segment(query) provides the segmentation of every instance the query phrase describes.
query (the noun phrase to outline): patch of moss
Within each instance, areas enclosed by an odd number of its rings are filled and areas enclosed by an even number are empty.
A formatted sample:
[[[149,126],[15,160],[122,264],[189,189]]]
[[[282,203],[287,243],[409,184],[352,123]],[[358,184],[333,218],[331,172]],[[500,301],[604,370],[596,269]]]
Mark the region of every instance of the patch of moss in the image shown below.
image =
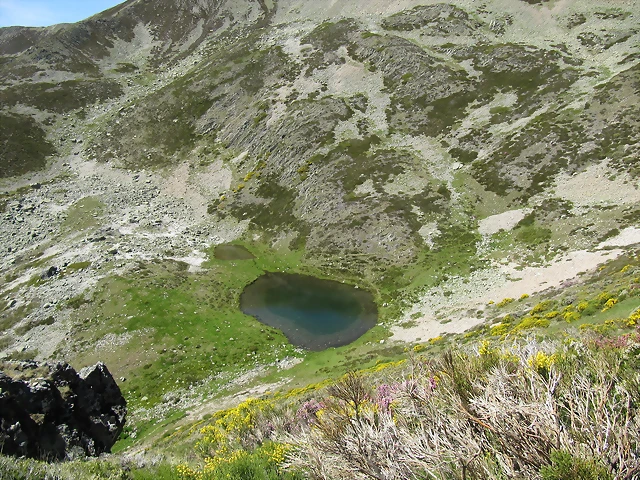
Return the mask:
[[[344,19],[337,22],[325,22],[321,24],[300,40],[302,44],[310,44],[314,47],[314,51],[307,57],[306,62],[310,67],[306,73],[310,74],[316,69],[333,64],[344,62],[334,53],[342,46],[346,46],[350,45],[350,36],[359,30],[359,26],[354,19]]]
[[[412,155],[405,151],[393,149],[383,149],[377,150],[373,153],[369,153],[371,146],[381,141],[376,135],[362,139],[351,139],[340,143],[326,159],[334,161],[338,172],[337,178],[345,192],[352,192],[355,187],[369,179],[373,180],[375,185],[380,188],[388,181],[391,175],[397,175],[403,173],[409,165],[413,164],[415,160]]]
[[[297,218],[293,212],[297,195],[296,190],[279,185],[277,177],[267,174],[262,177],[260,183],[255,192],[258,197],[268,200],[264,203],[248,203],[232,202],[227,209],[238,218],[248,218],[255,227],[262,231],[276,235],[285,228],[289,228],[304,236],[305,229],[305,223]]]
[[[114,70],[115,72],[120,73],[134,73],[139,71],[139,69],[135,64],[129,63],[118,63],[116,68]]]
[[[448,36],[459,35],[471,35],[483,25],[479,22],[471,19],[467,12],[456,6],[447,4],[437,4],[426,6],[419,6],[409,10],[402,11],[384,19],[382,23],[383,28],[390,30],[409,31],[417,29],[421,29],[421,34],[426,35]]]
[[[1,112],[0,117],[0,154],[0,179],[39,170],[46,166],[46,158],[56,152],[53,146],[47,139],[44,130],[30,117]]]
[[[67,212],[67,216],[63,223],[63,227],[73,230],[79,231],[88,229],[93,227],[97,227],[99,223],[97,219],[101,214],[104,208],[104,203],[99,199],[95,197],[86,197],[79,200],[70,207]]]
[[[470,164],[477,159],[478,155],[478,151],[470,151],[457,147],[453,147],[448,152],[451,156],[459,161],[464,164]]]
[[[534,225],[529,225],[517,229],[516,235],[519,240],[527,245],[532,246],[547,242],[551,239],[551,230]]]
[[[11,309],[6,309],[0,313],[0,331],[6,332],[14,326],[25,318],[31,311],[35,306],[32,304],[24,304]]]
[[[96,102],[100,102],[121,96],[123,92],[122,87],[115,81],[101,79],[97,80],[70,80],[58,83],[25,83],[0,90],[0,102],[8,106],[14,106],[18,104],[28,105],[42,110],[46,110],[57,113],[65,113]]]
[[[17,335],[23,335],[34,328],[41,326],[46,326],[51,325],[55,323],[55,318],[52,316],[50,316],[45,318],[37,320],[33,320],[26,323],[26,324],[16,328],[15,330]]]

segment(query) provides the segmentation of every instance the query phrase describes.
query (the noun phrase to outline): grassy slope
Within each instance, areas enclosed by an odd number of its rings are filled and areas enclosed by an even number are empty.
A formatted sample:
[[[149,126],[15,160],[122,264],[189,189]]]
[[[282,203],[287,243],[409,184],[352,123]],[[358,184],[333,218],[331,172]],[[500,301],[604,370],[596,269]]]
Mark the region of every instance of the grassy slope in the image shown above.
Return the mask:
[[[482,359],[504,350],[506,361],[513,361],[513,352],[534,339],[549,356],[555,348],[548,345],[574,345],[577,339],[592,348],[617,348],[634,338],[638,320],[632,315],[640,306],[637,287],[640,283],[640,251],[608,263],[578,284],[534,297],[499,301],[488,309],[485,323],[472,331],[458,335],[450,335],[415,345],[411,352],[396,352],[385,360],[377,354],[368,361],[362,358],[362,342],[333,351],[309,353],[302,363],[289,372],[272,375],[262,381],[271,381],[283,376],[292,376],[297,379],[283,390],[267,393],[263,400],[245,402],[238,408],[207,416],[195,423],[187,422],[173,423],[180,418],[175,415],[162,422],[158,422],[147,432],[141,430],[139,439],[156,453],[166,455],[173,462],[187,462],[191,467],[147,466],[141,469],[132,463],[125,472],[111,460],[74,463],[59,467],[46,466],[35,462],[3,459],[1,467],[5,472],[22,471],[55,471],[64,479],[76,474],[80,478],[111,478],[114,474],[133,479],[155,475],[159,478],[182,478],[201,464],[203,458],[227,458],[225,453],[197,443],[208,438],[209,433],[197,433],[208,425],[217,428],[226,425],[230,449],[243,448],[233,442],[239,432],[252,438],[253,428],[263,428],[267,421],[286,426],[288,419],[306,400],[327,398],[327,378],[336,377],[348,370],[361,372],[368,385],[399,384],[405,379],[415,378],[417,365],[424,361],[426,366],[443,360],[442,353],[448,351],[461,352],[469,357],[459,367],[491,369],[493,364]],[[206,466],[207,478],[215,478],[228,467],[248,462],[259,470],[272,465],[273,459],[262,465],[261,448],[270,448],[258,439],[258,450],[253,451],[243,442],[247,451],[235,460],[226,460]],[[237,422],[250,412],[257,417],[239,431],[237,424],[218,422]],[[124,452],[134,440],[124,438],[115,449]],[[346,364],[350,353],[363,362]],[[567,312],[579,312],[579,318],[565,319]],[[549,368],[540,363],[539,369]],[[25,474],[23,478],[36,478]]]
[[[207,396],[241,372],[260,366],[268,366],[287,356],[302,356],[307,360],[290,373],[266,372],[265,382],[284,377],[293,377],[301,384],[323,376],[334,376],[354,368],[358,368],[386,355],[397,355],[397,348],[387,349],[378,342],[387,336],[383,327],[376,327],[352,345],[321,352],[306,353],[294,349],[279,331],[263,325],[239,311],[239,297],[243,288],[265,271],[289,271],[323,276],[321,271],[304,262],[299,252],[273,251],[253,245],[246,245],[256,256],[255,260],[222,261],[212,258],[203,265],[207,270],[195,273],[187,272],[187,264],[171,261],[143,264],[135,271],[125,277],[111,277],[102,282],[91,299],[73,303],[78,306],[73,315],[80,327],[74,336],[75,351],[61,351],[77,365],[85,365],[100,360],[105,361],[115,376],[127,378],[121,385],[133,409],[152,407],[160,402],[164,394],[178,387],[197,386],[206,382],[201,394]]]

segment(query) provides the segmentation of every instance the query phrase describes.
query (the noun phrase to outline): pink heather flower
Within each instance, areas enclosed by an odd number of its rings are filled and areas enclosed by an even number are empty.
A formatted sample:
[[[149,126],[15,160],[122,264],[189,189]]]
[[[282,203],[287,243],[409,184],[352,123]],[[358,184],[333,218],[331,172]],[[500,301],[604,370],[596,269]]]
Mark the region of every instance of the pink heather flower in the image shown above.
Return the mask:
[[[435,377],[431,376],[429,380],[429,384],[432,391],[436,389],[437,385],[437,383]]]
[[[325,408],[325,404],[314,399],[312,399],[302,404],[296,413],[296,418],[307,425],[310,425],[316,422],[317,418],[316,416],[317,412]]]
[[[396,387],[393,387],[387,384],[382,384],[378,386],[376,394],[376,403],[379,407],[381,411],[386,412],[390,412],[390,406],[393,401],[393,395],[397,389]]]
[[[594,343],[596,347],[601,348],[623,348],[627,346],[630,340],[630,336],[629,334],[611,338],[610,337],[600,336],[594,339]]]

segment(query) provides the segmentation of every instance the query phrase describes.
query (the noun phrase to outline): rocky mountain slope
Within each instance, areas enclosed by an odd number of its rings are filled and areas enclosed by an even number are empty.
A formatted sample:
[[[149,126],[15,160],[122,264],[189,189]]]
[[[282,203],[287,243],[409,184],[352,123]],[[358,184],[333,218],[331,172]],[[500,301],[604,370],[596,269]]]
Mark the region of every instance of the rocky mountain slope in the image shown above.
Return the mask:
[[[228,386],[240,372],[245,382],[294,363],[306,353],[293,350],[280,333],[264,330],[237,311],[238,292],[264,269],[289,269],[354,283],[373,291],[381,309],[381,325],[361,342],[369,357],[339,351],[340,361],[363,362],[402,350],[404,341],[425,341],[444,332],[459,332],[484,321],[485,304],[575,282],[577,274],[624,254],[639,241],[638,149],[640,130],[640,57],[637,1],[434,1],[164,0],[131,0],[82,22],[40,29],[16,27],[0,29],[0,245],[2,357],[9,358],[62,358],[79,365],[104,358],[116,376],[129,378],[123,387],[143,419],[202,402],[202,385]],[[210,246],[233,241],[244,243],[263,263],[250,267],[228,267],[210,260]]]

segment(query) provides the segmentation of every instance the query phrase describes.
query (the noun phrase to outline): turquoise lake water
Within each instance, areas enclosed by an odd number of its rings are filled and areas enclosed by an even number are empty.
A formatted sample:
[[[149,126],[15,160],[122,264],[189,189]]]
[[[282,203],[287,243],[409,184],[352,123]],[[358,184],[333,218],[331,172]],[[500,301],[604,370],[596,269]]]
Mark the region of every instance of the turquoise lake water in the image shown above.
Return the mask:
[[[377,308],[372,295],[366,291],[341,283],[298,274],[266,273],[244,289],[240,299],[240,306],[243,312],[256,318],[261,322],[280,330],[285,334],[292,344],[311,350],[319,350],[349,344],[358,338],[375,325],[378,317]]]

